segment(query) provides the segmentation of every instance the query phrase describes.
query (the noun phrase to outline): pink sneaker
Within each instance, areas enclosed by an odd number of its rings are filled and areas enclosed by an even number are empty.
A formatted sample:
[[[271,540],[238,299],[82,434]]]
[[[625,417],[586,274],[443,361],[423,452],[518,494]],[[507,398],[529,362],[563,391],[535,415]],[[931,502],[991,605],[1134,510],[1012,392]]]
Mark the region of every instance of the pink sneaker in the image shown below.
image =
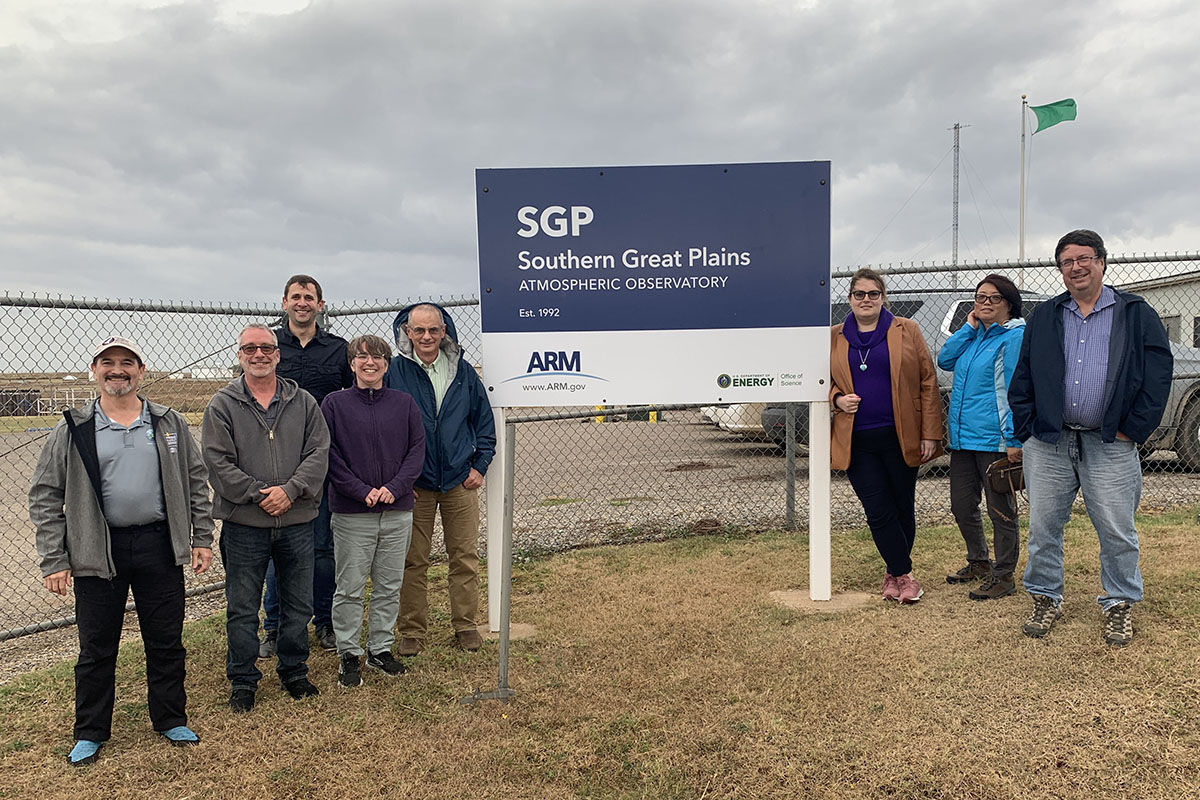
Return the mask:
[[[923,596],[923,590],[918,582],[913,578],[911,573],[900,576],[895,579],[899,592],[898,599],[901,604],[912,604],[917,602]]]
[[[896,578],[887,572],[882,585],[881,594],[884,600],[898,601],[900,598],[900,588]]]

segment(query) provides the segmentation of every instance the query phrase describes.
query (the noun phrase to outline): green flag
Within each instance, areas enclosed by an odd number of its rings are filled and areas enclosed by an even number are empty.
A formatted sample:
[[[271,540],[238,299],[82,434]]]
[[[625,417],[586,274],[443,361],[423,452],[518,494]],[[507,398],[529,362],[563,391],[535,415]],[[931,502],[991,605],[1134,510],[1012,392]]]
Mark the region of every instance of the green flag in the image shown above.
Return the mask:
[[[1037,117],[1038,123],[1035,133],[1039,132],[1059,123],[1076,119],[1076,102],[1072,99],[1065,99],[1051,104],[1030,107]]]

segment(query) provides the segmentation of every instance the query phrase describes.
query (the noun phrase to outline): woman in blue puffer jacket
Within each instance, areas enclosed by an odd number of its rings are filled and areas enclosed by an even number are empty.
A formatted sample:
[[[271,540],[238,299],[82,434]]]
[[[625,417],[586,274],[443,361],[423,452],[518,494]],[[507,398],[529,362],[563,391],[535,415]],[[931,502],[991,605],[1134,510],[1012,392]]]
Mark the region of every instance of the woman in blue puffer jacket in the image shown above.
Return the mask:
[[[985,477],[988,465],[1006,456],[1011,463],[1021,461],[1021,443],[1014,437],[1012,417],[1007,398],[1008,387],[1017,363],[1024,331],[1020,292],[1011,280],[995,273],[983,279],[975,289],[975,304],[965,323],[943,346],[938,355],[938,366],[954,375],[948,418],[949,439],[951,452],[950,489],[952,510],[966,544],[967,565],[947,576],[947,582],[954,584],[983,580],[969,595],[974,600],[1001,598],[1015,591],[1014,571],[1019,557],[1020,542],[1015,495],[995,493],[987,484]],[[990,559],[979,507],[982,488],[994,532],[994,561]]]

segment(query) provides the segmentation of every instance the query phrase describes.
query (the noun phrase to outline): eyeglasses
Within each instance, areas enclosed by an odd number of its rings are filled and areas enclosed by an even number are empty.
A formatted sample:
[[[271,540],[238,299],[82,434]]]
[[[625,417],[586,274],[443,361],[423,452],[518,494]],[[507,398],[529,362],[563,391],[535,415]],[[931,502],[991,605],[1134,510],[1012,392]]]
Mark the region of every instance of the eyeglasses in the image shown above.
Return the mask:
[[[385,356],[372,354],[370,353],[359,352],[354,355],[354,360],[357,361],[364,362],[370,359],[376,359],[374,360],[385,361],[389,359]]]
[[[1093,261],[1097,261],[1101,258],[1097,256],[1081,256],[1076,258],[1063,260],[1058,263],[1059,269],[1069,269],[1077,265],[1081,267],[1086,268],[1091,265]]]
[[[265,355],[269,355],[273,354],[279,349],[277,345],[271,344],[248,344],[239,346],[239,351],[248,356],[252,356],[256,350],[260,351]]]
[[[877,300],[882,296],[882,292],[879,290],[872,290],[868,291],[860,290],[855,290],[850,293],[851,297],[856,300],[862,300],[866,298],[873,300]]]
[[[1001,294],[975,294],[974,299],[975,303],[981,305],[997,305],[1005,299]]]
[[[420,327],[408,327],[407,329],[409,333],[418,337],[422,337],[427,333],[435,336],[439,334],[443,331],[443,327],[432,327],[428,328]]]

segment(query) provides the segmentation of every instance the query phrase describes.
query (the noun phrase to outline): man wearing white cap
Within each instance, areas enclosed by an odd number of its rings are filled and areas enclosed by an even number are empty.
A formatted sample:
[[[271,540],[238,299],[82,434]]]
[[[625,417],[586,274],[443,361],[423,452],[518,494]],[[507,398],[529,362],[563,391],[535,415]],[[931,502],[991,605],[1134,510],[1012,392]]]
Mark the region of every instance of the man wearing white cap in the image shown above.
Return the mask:
[[[185,652],[181,639],[184,613],[183,566],[190,566],[197,575],[207,570],[212,560],[213,524],[204,462],[181,414],[143,399],[135,392],[146,370],[141,348],[128,338],[110,337],[93,348],[91,372],[101,391],[81,409],[67,409],[42,450],[29,493],[30,518],[36,527],[36,543],[45,588],[64,596],[73,583],[80,653],[75,670],[76,700],[75,745],[67,760],[76,767],[94,762],[110,734],[115,691],[115,668],[127,596],[132,591],[146,658],[149,713],[154,729],[175,746],[198,744],[200,738],[186,725]]]

